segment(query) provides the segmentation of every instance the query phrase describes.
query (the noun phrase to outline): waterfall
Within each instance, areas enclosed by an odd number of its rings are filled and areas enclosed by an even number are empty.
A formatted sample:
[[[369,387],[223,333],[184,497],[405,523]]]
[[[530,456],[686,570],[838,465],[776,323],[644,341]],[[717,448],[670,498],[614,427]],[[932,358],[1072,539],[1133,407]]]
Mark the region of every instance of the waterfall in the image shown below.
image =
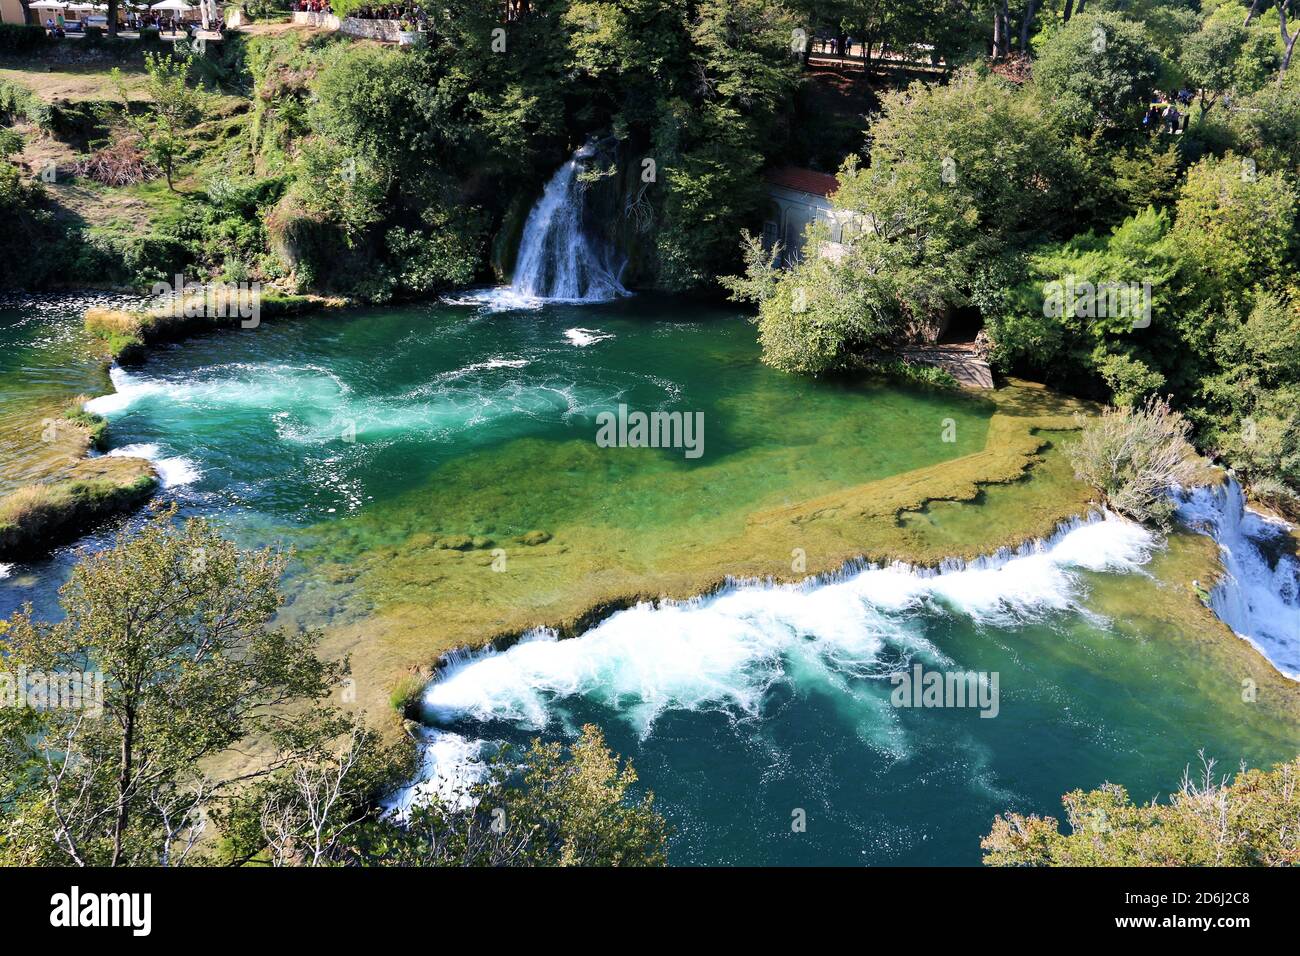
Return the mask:
[[[1224,484],[1214,488],[1197,488],[1175,494],[1179,517],[1193,529],[1213,537],[1218,544],[1225,574],[1210,593],[1210,607],[1233,631],[1252,644],[1283,674],[1300,681],[1300,562],[1281,545],[1289,526],[1246,509],[1243,490],[1231,477]]]
[[[590,144],[579,149],[552,177],[526,220],[510,291],[517,298],[566,302],[601,302],[629,294],[619,281],[622,265],[607,244],[586,229],[584,223],[584,190],[579,175],[585,162],[596,153]]]

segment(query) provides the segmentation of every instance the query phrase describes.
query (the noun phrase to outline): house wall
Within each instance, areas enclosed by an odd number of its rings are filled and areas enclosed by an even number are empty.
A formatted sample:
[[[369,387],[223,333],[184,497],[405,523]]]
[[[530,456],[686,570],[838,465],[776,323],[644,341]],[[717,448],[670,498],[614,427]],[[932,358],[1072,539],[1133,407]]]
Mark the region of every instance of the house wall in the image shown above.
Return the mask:
[[[769,184],[768,193],[771,204],[771,211],[764,225],[763,239],[765,247],[770,248],[778,241],[782,246],[782,266],[791,266],[803,257],[806,228],[812,223],[819,220],[830,223],[831,204],[825,197],[780,186]]]
[[[20,25],[26,22],[21,4],[18,0],[0,0],[0,22],[7,24],[16,24]]]
[[[823,196],[769,183],[770,213],[763,227],[763,244],[768,250],[778,240],[783,247],[781,266],[790,267],[802,259],[805,251],[806,230],[811,223],[819,221],[825,223],[829,232],[829,241],[823,242],[819,250],[821,255],[837,260],[847,251],[846,240],[861,229],[860,217],[850,212],[834,209],[829,199]]]

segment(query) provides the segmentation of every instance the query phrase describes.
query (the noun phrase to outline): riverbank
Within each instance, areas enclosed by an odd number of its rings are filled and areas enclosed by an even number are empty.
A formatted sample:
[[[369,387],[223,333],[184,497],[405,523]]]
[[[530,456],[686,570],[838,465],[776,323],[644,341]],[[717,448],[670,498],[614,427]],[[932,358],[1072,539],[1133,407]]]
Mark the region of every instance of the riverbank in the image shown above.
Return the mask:
[[[106,519],[132,511],[149,499],[158,483],[157,473],[148,461],[140,458],[103,456],[83,460],[71,466],[61,478],[49,482],[25,486],[0,499],[0,560],[10,562],[40,558],[59,546],[75,541]]]
[[[152,346],[180,341],[193,335],[231,328],[256,328],[261,320],[342,309],[354,305],[350,299],[306,294],[234,290],[229,293],[214,287],[207,287],[200,293],[188,294],[139,310],[91,307],[84,316],[86,330],[103,343],[111,360],[124,364],[133,364],[143,361]]]
[[[134,510],[151,496],[159,481],[153,465],[143,458],[121,455],[88,457],[102,449],[107,422],[103,417],[84,411],[85,396],[70,401],[58,416],[30,422],[30,438],[43,451],[36,467],[44,473],[41,480],[21,486],[0,497],[0,560],[9,562],[39,558],[59,546],[76,540],[105,519]]]

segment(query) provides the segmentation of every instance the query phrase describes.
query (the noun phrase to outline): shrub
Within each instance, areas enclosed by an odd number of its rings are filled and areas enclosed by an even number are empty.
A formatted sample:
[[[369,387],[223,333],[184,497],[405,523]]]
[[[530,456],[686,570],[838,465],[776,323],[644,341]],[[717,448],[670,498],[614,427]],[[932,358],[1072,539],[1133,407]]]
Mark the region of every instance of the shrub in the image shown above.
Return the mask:
[[[1251,483],[1249,491],[1252,497],[1279,512],[1293,519],[1300,516],[1300,495],[1282,482],[1273,478],[1262,478]]]
[[[25,120],[44,129],[50,126],[52,118],[52,111],[50,106],[44,103],[30,90],[19,84],[0,81],[0,122],[11,123],[21,120]]]
[[[11,24],[0,24],[0,53],[11,54],[17,54],[26,53],[41,49],[50,42],[50,38],[43,27],[35,25]]]
[[[1134,804],[1125,788],[1109,783],[1092,792],[1074,791],[1063,797],[1070,833],[1062,834],[1054,818],[1010,813],[995,819],[991,832],[981,840],[986,865],[1004,866],[1293,866],[1300,862],[1300,832],[1294,824],[1300,809],[1300,757],[1269,770],[1244,770],[1231,780],[1226,776],[1216,779],[1213,760],[1202,759],[1202,770],[1194,779],[1188,771],[1167,806],[1155,802]]]
[[[1187,484],[1196,473],[1195,452],[1188,440],[1190,424],[1164,400],[1152,397],[1139,406],[1108,410],[1099,418],[1086,423],[1078,442],[1070,448],[1069,456],[1077,477],[1101,491],[1109,507],[1136,520],[1166,525],[1173,510],[1166,493],[1173,484]]]

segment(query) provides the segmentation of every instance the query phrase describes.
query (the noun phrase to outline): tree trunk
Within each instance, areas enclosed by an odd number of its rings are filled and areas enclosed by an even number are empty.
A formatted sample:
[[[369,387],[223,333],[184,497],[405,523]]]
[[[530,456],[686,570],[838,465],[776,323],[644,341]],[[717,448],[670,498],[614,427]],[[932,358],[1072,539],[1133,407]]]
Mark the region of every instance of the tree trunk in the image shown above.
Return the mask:
[[[993,59],[1005,58],[1008,54],[1010,46],[1008,4],[1008,0],[998,0],[994,8]]]
[[[1073,12],[1074,0],[1065,0],[1065,4],[1063,12],[1063,22],[1068,24]]]
[[[118,0],[107,0],[107,35],[110,37],[116,37],[118,33]]]
[[[1038,0],[1026,0],[1025,8],[1021,25],[1019,43],[1019,49],[1022,54],[1028,54],[1029,36],[1032,24],[1036,13]]]
[[[1258,12],[1259,0],[1253,0],[1244,21],[1243,27],[1248,26]]]
[[[128,707],[125,714],[121,751],[120,766],[117,784],[117,812],[114,826],[113,851],[110,866],[117,866],[122,852],[122,843],[128,821],[128,793],[131,783],[132,760],[133,756],[134,712],[132,708]]]
[[[1086,0],[1077,0],[1076,8],[1074,12],[1078,15],[1083,15],[1085,10]]]
[[[1300,38],[1300,25],[1294,35],[1290,34],[1288,27],[1287,10],[1291,0],[1279,0],[1278,4],[1280,33],[1285,49],[1278,77],[1278,86],[1282,85],[1292,57],[1297,38]]]

